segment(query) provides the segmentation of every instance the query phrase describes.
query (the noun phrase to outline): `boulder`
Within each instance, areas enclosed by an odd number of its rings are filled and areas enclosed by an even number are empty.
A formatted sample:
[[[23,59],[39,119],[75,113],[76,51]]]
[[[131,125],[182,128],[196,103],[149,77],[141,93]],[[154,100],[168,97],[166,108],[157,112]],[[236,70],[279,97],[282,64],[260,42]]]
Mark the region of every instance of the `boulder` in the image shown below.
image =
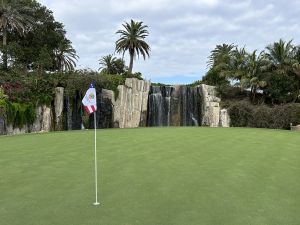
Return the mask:
[[[221,109],[220,112],[220,122],[219,126],[222,127],[229,127],[230,125],[230,118],[228,112],[228,110],[226,109]]]
[[[293,126],[291,123],[290,129],[293,131],[300,131],[300,125]]]

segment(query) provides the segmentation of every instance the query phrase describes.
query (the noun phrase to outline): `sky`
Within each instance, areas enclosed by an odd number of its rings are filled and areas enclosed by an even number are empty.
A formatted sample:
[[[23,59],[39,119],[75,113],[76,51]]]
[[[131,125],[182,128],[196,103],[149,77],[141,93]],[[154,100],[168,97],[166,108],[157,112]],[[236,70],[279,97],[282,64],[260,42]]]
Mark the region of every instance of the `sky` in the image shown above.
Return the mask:
[[[207,65],[208,57],[216,45],[225,43],[238,45],[240,47],[245,47],[249,51],[257,50],[261,51],[268,45],[282,38],[286,41],[293,39],[293,44],[300,45],[300,0],[289,1],[277,0],[177,0],[62,0],[37,0],[52,11],[56,20],[63,23],[67,32],[67,36],[72,42],[80,58],[77,64],[77,68],[99,70],[99,59],[104,56],[115,52],[115,42],[119,37],[115,32],[122,28],[122,24],[131,20],[141,21],[148,26],[149,35],[145,40],[151,47],[150,57],[145,60],[141,57],[134,61],[133,72],[141,72],[144,78],[153,82],[172,84],[187,84],[200,79],[208,70]],[[128,65],[129,59],[126,53],[124,59]],[[115,54],[116,57],[122,57],[122,55]]]

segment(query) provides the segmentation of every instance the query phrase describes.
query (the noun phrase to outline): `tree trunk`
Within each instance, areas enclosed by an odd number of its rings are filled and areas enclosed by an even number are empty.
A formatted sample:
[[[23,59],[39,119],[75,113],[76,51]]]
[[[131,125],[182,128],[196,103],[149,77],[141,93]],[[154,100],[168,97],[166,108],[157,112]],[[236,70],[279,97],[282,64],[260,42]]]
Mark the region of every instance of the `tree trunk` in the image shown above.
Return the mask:
[[[6,64],[8,64],[7,49],[7,31],[5,27],[3,30],[3,69],[5,69],[6,70],[8,65]]]
[[[253,92],[254,88],[255,87],[251,86],[250,93],[250,101],[253,102]]]
[[[257,89],[256,86],[253,91],[253,97],[252,102],[254,103],[256,97],[256,93]]]
[[[300,95],[300,78],[297,83],[297,88],[296,95],[293,102],[295,103],[295,101],[296,103]]]
[[[134,53],[132,52],[130,52],[130,60],[128,72],[131,74],[132,73],[133,65]]]

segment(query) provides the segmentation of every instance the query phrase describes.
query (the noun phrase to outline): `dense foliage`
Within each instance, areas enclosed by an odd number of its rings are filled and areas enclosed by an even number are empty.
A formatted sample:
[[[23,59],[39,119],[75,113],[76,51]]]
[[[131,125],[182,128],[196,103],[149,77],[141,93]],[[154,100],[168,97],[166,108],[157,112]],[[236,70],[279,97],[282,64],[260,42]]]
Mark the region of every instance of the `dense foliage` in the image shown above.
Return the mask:
[[[232,102],[227,106],[229,110],[230,120],[231,126],[238,127],[253,127],[262,128],[285,129],[289,129],[291,123],[295,125],[300,123],[300,103],[292,103],[281,105],[276,105],[271,107],[264,104],[258,105],[254,105],[246,101],[235,101],[237,102]]]
[[[22,68],[26,73],[28,69],[36,69],[42,73],[43,70],[54,71],[73,70],[76,64],[77,57],[76,52],[72,46],[71,41],[66,38],[66,32],[62,23],[55,21],[52,12],[35,0],[3,0],[0,4],[0,28],[2,39],[2,44],[0,47],[2,54],[2,68],[6,70],[6,69],[14,67]]]
[[[0,48],[2,55],[2,59],[0,63],[0,116],[4,117],[7,122],[15,127],[20,127],[26,124],[31,124],[34,120],[35,116],[35,108],[39,105],[49,105],[53,104],[54,94],[55,87],[60,86],[64,87],[66,92],[69,96],[73,96],[77,94],[82,95],[91,82],[96,82],[97,91],[103,88],[112,90],[118,95],[117,85],[124,84],[126,78],[134,77],[142,80],[142,74],[129,72],[123,59],[117,58],[110,55],[103,57],[100,61],[101,69],[100,73],[90,70],[75,70],[76,64],[78,57],[75,50],[72,46],[71,41],[66,38],[66,32],[62,23],[58,22],[54,19],[53,14],[50,10],[43,6],[35,0],[4,0],[0,2],[0,34],[2,41]],[[146,28],[142,26],[142,30]]]
[[[292,41],[286,42],[280,39],[279,41],[267,46],[265,50],[259,53],[256,50],[252,52],[247,52],[245,48],[240,48],[232,44],[217,45],[215,49],[211,53],[208,63],[209,69],[208,73],[203,77],[202,82],[217,86],[221,95],[226,95],[227,90],[232,86],[236,86],[240,88],[241,92],[248,90],[250,99],[253,103],[257,103],[261,100],[256,98],[258,94],[263,98],[263,102],[270,104],[276,104],[300,101],[300,46],[293,45]]]

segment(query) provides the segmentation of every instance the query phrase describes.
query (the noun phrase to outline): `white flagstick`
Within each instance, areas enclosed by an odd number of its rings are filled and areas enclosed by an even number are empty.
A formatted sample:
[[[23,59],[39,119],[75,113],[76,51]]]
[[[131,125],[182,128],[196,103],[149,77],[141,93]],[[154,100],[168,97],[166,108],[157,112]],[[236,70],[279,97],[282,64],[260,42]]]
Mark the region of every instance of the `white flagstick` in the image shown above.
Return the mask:
[[[100,203],[98,201],[98,194],[97,185],[98,187],[97,180],[97,158],[96,143],[96,110],[94,113],[94,121],[95,137],[95,141],[94,139],[95,143],[95,189],[96,199],[95,203],[92,204],[96,205],[99,205]]]

